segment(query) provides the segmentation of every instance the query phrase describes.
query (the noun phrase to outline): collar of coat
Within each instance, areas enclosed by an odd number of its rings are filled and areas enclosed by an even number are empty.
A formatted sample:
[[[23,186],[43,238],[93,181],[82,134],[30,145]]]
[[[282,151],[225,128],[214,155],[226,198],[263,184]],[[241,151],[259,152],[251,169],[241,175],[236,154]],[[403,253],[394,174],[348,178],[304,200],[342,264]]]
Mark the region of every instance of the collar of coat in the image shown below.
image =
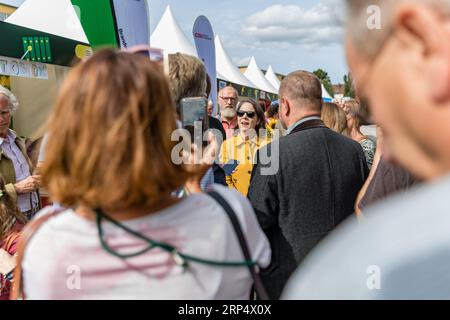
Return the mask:
[[[19,148],[21,152],[25,155],[27,155],[26,149],[25,140],[17,135],[17,133],[13,130],[9,129],[10,131],[8,134],[8,139],[11,135],[12,136],[14,137],[14,141]],[[9,159],[4,153],[3,149],[0,146],[0,160],[3,156],[4,157]],[[26,156],[26,159],[28,159],[28,156]],[[1,146],[1,142],[0,144]]]
[[[239,132],[238,132],[236,136],[234,137],[235,141],[235,145],[238,147],[246,143],[248,143],[252,145],[256,145],[256,147],[260,147],[262,138],[255,136],[247,140],[245,140]]]
[[[319,119],[313,119],[308,121],[307,121],[299,125],[295,128],[292,131],[289,135],[297,133],[303,131],[315,128],[326,128],[326,127],[323,121]]]

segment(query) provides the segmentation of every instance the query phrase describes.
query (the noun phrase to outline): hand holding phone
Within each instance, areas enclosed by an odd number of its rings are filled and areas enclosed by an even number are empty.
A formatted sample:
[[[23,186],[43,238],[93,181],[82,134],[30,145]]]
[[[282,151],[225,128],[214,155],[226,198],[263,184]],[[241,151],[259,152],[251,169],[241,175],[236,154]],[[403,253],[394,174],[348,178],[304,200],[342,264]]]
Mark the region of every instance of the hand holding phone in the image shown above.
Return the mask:
[[[238,166],[239,166],[239,162],[236,160],[231,160],[223,166],[223,169],[225,173],[225,176],[231,176],[231,174],[233,174]]]
[[[207,109],[207,100],[203,97],[195,97],[193,98],[185,98],[181,100],[181,121],[184,127],[194,126],[195,122],[201,121],[205,126],[208,120]],[[208,128],[206,127],[202,130],[204,131]]]
[[[185,98],[181,100],[180,111],[180,115],[183,128],[189,131],[191,135],[191,142],[195,144],[195,141],[202,141],[204,146],[207,145],[207,142],[203,141],[203,135],[206,130],[209,129],[209,118],[207,112],[207,102],[206,98],[202,97],[196,97],[192,98]]]

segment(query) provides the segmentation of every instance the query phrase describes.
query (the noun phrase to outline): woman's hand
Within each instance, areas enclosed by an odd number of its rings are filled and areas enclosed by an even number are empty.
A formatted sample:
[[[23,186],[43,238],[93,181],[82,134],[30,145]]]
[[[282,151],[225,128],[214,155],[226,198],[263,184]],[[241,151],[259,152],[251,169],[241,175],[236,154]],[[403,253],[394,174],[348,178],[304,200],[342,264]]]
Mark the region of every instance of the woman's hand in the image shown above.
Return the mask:
[[[208,135],[208,145],[200,150],[195,143],[191,145],[191,152],[188,156],[188,169],[194,173],[193,177],[186,182],[186,187],[190,193],[198,193],[202,192],[200,185],[201,180],[214,163],[219,153],[219,146],[216,139],[214,135],[210,132]],[[200,154],[201,150],[204,153]]]

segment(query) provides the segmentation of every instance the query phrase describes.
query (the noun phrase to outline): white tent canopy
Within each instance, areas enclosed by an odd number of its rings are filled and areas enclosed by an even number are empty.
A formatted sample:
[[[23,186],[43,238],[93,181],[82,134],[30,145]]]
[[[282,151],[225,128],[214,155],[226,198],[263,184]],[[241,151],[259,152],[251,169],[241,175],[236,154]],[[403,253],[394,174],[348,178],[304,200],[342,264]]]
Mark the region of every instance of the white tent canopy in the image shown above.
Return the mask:
[[[241,73],[237,67],[232,61],[230,57],[223,46],[223,44],[219,36],[215,36],[216,58],[217,72],[224,76],[225,80],[227,80],[236,84],[253,88],[257,87],[252,83]]]
[[[333,99],[326,89],[325,88],[323,84],[321,84],[322,86],[322,98],[328,101],[331,101]]]
[[[162,17],[156,28],[151,36],[150,42],[152,47],[163,49],[166,54],[182,53],[197,57],[196,49],[183,32],[180,26],[174,17],[173,13],[169,5],[167,8]]]
[[[27,0],[11,15],[6,20],[6,22],[28,28],[63,37],[85,43],[89,43],[85,33],[82,27],[75,10],[70,0]]]
[[[277,91],[272,85],[265,77],[263,73],[256,63],[256,61],[255,57],[252,57],[249,64],[247,69],[244,75],[253,83],[260,89],[269,93],[272,93],[277,94]]]
[[[198,58],[197,52],[194,46],[185,35],[174,16],[169,4],[166,9],[160,21],[151,36],[150,42],[152,47],[163,49],[165,54],[181,53],[193,56]],[[218,71],[217,74],[218,79],[228,81],[232,81]]]
[[[274,72],[272,66],[270,65],[265,75],[265,77],[274,88],[278,91],[280,87],[281,83],[279,79]]]

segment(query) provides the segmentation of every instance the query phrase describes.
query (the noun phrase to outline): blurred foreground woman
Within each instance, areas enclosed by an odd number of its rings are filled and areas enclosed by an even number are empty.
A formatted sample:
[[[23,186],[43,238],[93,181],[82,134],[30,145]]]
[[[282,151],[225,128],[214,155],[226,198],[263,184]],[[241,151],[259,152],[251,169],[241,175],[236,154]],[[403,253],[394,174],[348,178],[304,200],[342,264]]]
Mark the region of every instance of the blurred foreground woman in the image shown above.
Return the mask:
[[[41,220],[51,216],[37,230],[26,246],[22,264],[22,286],[26,299],[247,299],[250,295],[252,280],[231,223],[221,206],[206,194],[195,194],[183,200],[173,198],[172,193],[184,185],[194,175],[186,166],[173,164],[171,153],[176,143],[171,141],[171,134],[176,128],[175,111],[164,74],[146,57],[106,49],[74,68],[63,86],[48,128],[49,138],[43,170],[43,182],[55,201],[70,209],[58,214],[40,213]],[[253,260],[264,268],[270,262],[270,247],[258,224],[250,204],[237,192],[220,186],[216,188],[234,210],[245,235]]]

